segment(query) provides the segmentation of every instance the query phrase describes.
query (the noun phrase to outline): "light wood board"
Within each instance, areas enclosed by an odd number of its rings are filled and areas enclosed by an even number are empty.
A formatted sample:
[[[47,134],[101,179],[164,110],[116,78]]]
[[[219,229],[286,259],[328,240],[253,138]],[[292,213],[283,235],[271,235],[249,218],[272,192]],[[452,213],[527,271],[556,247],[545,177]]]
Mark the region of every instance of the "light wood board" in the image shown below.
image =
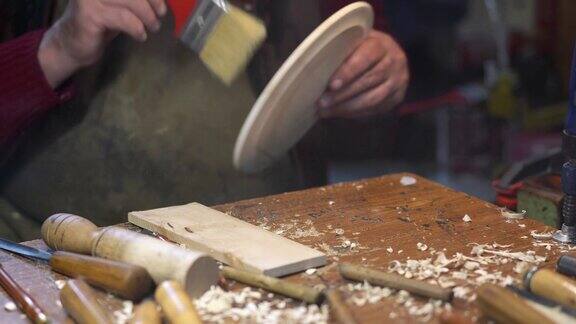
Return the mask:
[[[137,211],[129,213],[128,218],[129,222],[164,236],[170,240],[182,244],[191,249],[204,252],[218,260],[229,265],[250,271],[276,277],[296,273],[307,269],[325,265],[327,261],[323,253],[218,211],[197,203],[145,211]]]
[[[332,75],[371,28],[373,24],[373,11],[370,5],[364,2],[357,2],[343,8],[325,21],[308,36],[289,57],[267,85],[253,107],[241,130],[234,149],[234,164],[237,169],[249,173],[261,171],[283,156],[314,124],[317,120],[316,102],[325,90]]]

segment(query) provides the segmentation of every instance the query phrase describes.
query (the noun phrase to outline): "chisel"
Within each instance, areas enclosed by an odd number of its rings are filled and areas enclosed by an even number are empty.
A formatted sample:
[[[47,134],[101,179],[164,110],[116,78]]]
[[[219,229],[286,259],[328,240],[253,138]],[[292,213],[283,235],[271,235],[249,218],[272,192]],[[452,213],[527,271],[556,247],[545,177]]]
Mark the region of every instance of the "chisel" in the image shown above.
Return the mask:
[[[152,290],[153,283],[152,279],[146,270],[142,267],[125,263],[100,258],[65,252],[57,251],[52,253],[27,246],[4,239],[0,239],[0,248],[32,259],[37,259],[47,261],[53,270],[70,277],[82,277],[85,281],[94,286],[115,294],[121,297],[132,300],[139,300]]]

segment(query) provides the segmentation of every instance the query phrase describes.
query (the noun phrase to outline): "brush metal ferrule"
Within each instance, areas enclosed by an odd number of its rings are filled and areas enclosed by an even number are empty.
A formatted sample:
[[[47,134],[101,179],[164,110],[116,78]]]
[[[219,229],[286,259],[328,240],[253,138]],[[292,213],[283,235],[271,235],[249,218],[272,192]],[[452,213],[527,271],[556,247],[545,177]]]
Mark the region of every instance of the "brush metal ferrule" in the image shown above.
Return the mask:
[[[180,38],[186,44],[193,50],[198,53],[200,53],[204,46],[208,38],[221,16],[228,11],[228,3],[224,0],[200,0],[194,12],[191,16]]]

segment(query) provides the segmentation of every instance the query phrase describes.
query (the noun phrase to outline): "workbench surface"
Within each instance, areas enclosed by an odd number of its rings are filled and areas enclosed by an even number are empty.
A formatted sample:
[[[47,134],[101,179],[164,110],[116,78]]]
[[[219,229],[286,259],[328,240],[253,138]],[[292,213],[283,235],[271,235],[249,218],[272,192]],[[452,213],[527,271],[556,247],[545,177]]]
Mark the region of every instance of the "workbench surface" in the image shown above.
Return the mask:
[[[214,208],[325,252],[329,255],[329,265],[312,275],[302,274],[294,275],[288,279],[312,285],[322,284],[329,285],[344,284],[333,265],[335,261],[362,264],[385,271],[392,260],[404,262],[409,259],[416,260],[436,257],[433,253],[445,249],[444,253],[448,258],[458,252],[468,256],[475,243],[511,245],[508,249],[513,252],[533,250],[536,255],[547,256],[546,263],[554,262],[560,253],[569,248],[555,244],[535,243],[530,231],[549,232],[550,228],[530,220],[510,220],[504,217],[498,207],[471,196],[461,193],[414,175],[406,174],[396,174],[377,178],[220,205]],[[54,281],[64,278],[50,271],[47,266],[0,251],[0,261],[3,267],[32,295],[56,322],[66,320],[65,312],[58,305],[58,289]],[[400,304],[394,296],[359,307],[349,298],[353,313],[359,321],[377,323],[388,322],[413,322],[430,319],[410,315],[409,306]],[[473,298],[473,288],[470,294],[452,303],[453,309],[474,320],[479,316],[474,302],[465,301]],[[17,311],[8,312],[0,308],[0,323],[25,323],[26,319]],[[512,261],[492,269],[517,279],[521,276],[512,269],[517,263]],[[112,311],[122,308],[121,301],[103,293],[100,300]],[[400,182],[403,177],[414,177],[416,184],[404,185]],[[6,295],[0,289],[0,306],[9,301]],[[414,305],[424,305],[429,301],[415,296]],[[26,243],[38,247],[45,247],[41,240]],[[466,223],[463,219],[467,214],[472,221]],[[349,297],[357,293],[347,293]],[[422,244],[428,245],[425,251]],[[394,319],[390,319],[391,311]]]

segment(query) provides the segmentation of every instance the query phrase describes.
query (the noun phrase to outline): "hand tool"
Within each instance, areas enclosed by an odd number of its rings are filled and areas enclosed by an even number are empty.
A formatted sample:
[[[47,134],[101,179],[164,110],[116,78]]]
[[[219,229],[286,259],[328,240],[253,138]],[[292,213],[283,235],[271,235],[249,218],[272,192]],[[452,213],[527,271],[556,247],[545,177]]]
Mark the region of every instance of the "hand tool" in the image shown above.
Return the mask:
[[[218,266],[215,260],[205,254],[184,248],[174,244],[161,241],[150,236],[138,233],[118,227],[111,227],[99,228],[88,220],[78,216],[67,214],[57,214],[48,218],[43,224],[41,230],[43,238],[47,245],[53,249],[92,255],[104,258],[128,263],[141,266],[147,270],[156,283],[173,279],[180,282],[193,297],[198,297],[218,281]]]
[[[159,306],[153,300],[149,299],[142,302],[136,307],[133,315],[130,319],[128,323],[131,324],[161,324],[162,322],[161,315],[159,311]]]
[[[513,285],[509,285],[505,287],[525,299],[534,303],[539,304],[545,307],[556,310],[574,318],[576,318],[576,308],[573,308],[566,306],[560,304],[547,298],[534,294],[524,289],[517,287]]]
[[[534,268],[524,273],[523,284],[528,291],[540,296],[547,298],[560,304],[570,307],[576,307],[576,282],[568,277],[557,273],[549,269],[542,269]]]
[[[563,255],[558,259],[556,267],[556,271],[567,276],[572,277],[576,277],[576,257],[569,255]]]
[[[562,134],[563,136],[562,151],[567,159],[562,168],[562,188],[565,195],[563,200],[562,213],[563,224],[561,230],[556,232],[553,236],[555,240],[564,243],[576,243],[576,48],[575,46],[572,60],[571,75],[569,90],[569,110],[565,128]]]
[[[551,324],[555,322],[553,321],[532,307],[524,300],[521,297],[506,289],[493,284],[483,284],[477,291],[477,303],[482,312],[488,317],[499,323],[524,324]]]
[[[201,59],[213,73],[217,75],[223,82],[229,85],[246,66],[248,62],[255,52],[259,48],[266,36],[266,29],[261,21],[224,0],[168,0],[167,3],[173,13],[175,22],[174,33],[183,43],[199,54]]]
[[[43,310],[39,307],[37,302],[17,284],[9,274],[5,270],[0,263],[0,286],[2,286],[6,292],[33,323],[48,323],[48,319],[46,315]]]
[[[339,264],[339,271],[342,276],[347,279],[361,282],[366,281],[374,285],[383,286],[395,289],[405,290],[411,293],[445,301],[450,301],[453,296],[453,292],[451,289],[447,289],[421,281],[407,278],[393,274],[370,269],[350,264]]]
[[[295,299],[304,301],[311,304],[318,304],[322,301],[324,297],[322,292],[307,286],[290,282],[272,277],[245,271],[230,267],[226,266],[221,268],[221,273],[224,278],[233,280],[255,287],[261,288],[272,292],[281,294]]]
[[[113,320],[97,301],[95,294],[92,288],[81,279],[71,279],[73,280],[68,280],[60,292],[60,299],[63,307],[70,316],[79,324],[112,324]]]
[[[172,281],[165,281],[158,286],[155,293],[155,297],[169,321],[174,324],[200,324],[203,323],[198,314],[195,306],[182,287],[178,282]]]
[[[33,259],[38,259],[47,261],[53,270],[60,273],[73,278],[82,277],[85,281],[94,286],[115,294],[126,299],[135,300],[139,300],[152,290],[153,283],[152,279],[146,270],[142,267],[125,263],[77,254],[59,251],[52,253],[23,245],[0,238],[0,248]]]
[[[330,307],[335,320],[341,324],[355,324],[358,322],[354,318],[350,310],[343,300],[340,292],[336,289],[331,289],[325,292],[325,297]]]

